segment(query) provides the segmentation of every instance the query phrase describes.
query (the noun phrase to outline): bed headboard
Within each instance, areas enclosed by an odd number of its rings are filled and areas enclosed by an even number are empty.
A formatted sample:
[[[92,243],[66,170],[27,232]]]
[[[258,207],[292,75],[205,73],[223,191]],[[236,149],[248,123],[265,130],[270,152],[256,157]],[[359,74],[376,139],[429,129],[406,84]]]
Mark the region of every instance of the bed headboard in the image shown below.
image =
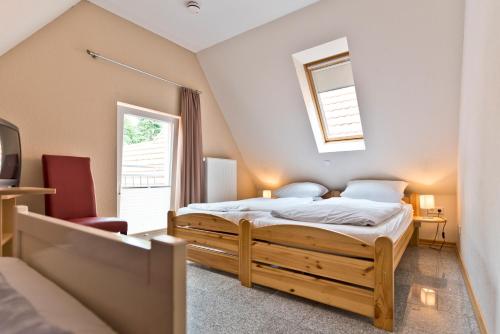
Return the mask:
[[[185,241],[169,236],[161,236],[149,241],[111,233],[49,217],[29,212],[26,207],[18,207],[16,222],[15,255],[76,298],[119,333],[185,333],[186,319],[186,258]]]
[[[418,193],[412,193],[405,197],[404,199],[406,203],[412,204],[414,212],[414,216],[420,216],[420,197]]]

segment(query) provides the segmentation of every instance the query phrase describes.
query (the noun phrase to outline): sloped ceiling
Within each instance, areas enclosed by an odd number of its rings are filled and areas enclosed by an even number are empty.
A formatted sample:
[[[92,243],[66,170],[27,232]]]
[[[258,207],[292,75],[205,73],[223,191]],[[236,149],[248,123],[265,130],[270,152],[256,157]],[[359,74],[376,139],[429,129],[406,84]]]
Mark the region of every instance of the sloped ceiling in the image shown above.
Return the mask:
[[[0,56],[18,44],[38,30],[59,16],[75,4],[80,0],[46,0],[42,1],[38,0],[0,0]]]
[[[336,0],[323,1],[200,52],[198,56],[237,143],[251,171],[262,188],[273,188],[288,181],[315,180],[333,188],[342,188],[348,180],[356,178],[400,178],[410,181],[412,190],[439,193],[456,193],[457,132],[463,28],[463,2],[454,0],[409,2],[391,0],[369,1]],[[348,38],[367,149],[363,151],[319,154],[314,141],[291,56],[297,52],[344,36]]]
[[[197,0],[201,7],[199,15],[193,15],[185,7],[186,0],[89,0],[92,2],[124,18],[164,37],[192,51],[196,52],[251,29],[288,14],[318,1],[318,0],[237,0]]]
[[[197,15],[191,14],[185,6],[186,0],[89,0],[97,5],[192,51],[196,52],[232,37],[317,2],[320,0],[272,0],[220,0],[214,1],[198,0],[202,11]],[[66,11],[81,0],[0,0],[0,56]]]

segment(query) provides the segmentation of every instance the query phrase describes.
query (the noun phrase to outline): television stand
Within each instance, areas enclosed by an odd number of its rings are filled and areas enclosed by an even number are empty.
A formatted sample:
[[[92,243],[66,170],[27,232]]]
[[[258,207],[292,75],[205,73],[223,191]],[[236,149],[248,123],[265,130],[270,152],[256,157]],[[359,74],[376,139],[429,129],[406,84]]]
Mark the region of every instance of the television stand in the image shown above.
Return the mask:
[[[14,222],[16,214],[16,198],[26,195],[38,195],[55,194],[56,190],[52,188],[26,187],[15,187],[11,188],[0,188],[0,245],[1,243],[0,252],[0,256],[13,256]]]

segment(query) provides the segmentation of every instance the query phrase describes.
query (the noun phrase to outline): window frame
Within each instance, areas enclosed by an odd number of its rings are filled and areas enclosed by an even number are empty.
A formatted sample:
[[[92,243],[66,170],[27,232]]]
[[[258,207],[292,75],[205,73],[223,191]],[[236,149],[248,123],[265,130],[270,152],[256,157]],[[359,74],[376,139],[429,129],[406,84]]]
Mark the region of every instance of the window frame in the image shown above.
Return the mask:
[[[314,96],[317,94],[312,94],[304,65],[316,62],[320,62],[335,55],[341,54],[346,52],[350,52],[346,37],[342,37],[332,41],[303,50],[292,54],[292,58],[295,68],[301,93],[305,104],[305,107],[315,143],[320,154],[324,153],[366,150],[365,142],[366,138],[366,133],[362,122],[363,132],[363,138],[358,139],[344,140],[326,141],[317,107]],[[360,111],[360,119],[363,121],[361,110]],[[358,100],[359,103],[359,96],[357,96]]]
[[[350,52],[348,51],[340,53],[322,59],[313,61],[309,63],[303,64],[306,75],[311,95],[314,101],[316,112],[320,122],[323,135],[325,142],[334,142],[364,139],[364,135],[365,134],[331,138],[328,135],[328,130],[324,120],[326,116],[318,97],[317,88],[314,81],[313,75],[313,71],[336,65],[343,64],[351,61]],[[345,87],[351,87],[350,85]],[[353,84],[354,88],[355,84]],[[359,107],[358,112],[359,114]]]

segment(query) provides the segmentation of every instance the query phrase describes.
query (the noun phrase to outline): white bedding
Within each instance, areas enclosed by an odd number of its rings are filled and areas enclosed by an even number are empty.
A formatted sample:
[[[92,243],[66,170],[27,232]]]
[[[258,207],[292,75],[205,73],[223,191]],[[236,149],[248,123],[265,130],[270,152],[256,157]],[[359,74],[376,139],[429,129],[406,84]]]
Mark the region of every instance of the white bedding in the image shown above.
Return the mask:
[[[243,200],[208,203],[197,203],[189,204],[187,208],[195,210],[225,212],[236,211],[265,211],[280,210],[299,205],[311,203],[315,201],[315,197],[294,198],[296,197],[289,197],[285,198],[272,199],[268,198],[252,198]]]
[[[242,219],[246,219],[252,222],[254,226],[259,227],[281,224],[300,225],[311,226],[333,231],[344,233],[357,238],[368,244],[373,245],[377,237],[382,236],[386,236],[395,241],[401,237],[411,223],[413,215],[413,210],[411,204],[402,204],[401,210],[396,214],[376,226],[363,226],[341,225],[315,223],[296,221],[273,217],[268,211],[235,211],[223,212],[196,210],[188,208],[182,208],[177,211],[177,214],[204,213],[215,215],[231,221],[237,223]]]
[[[0,271],[11,287],[28,300],[40,315],[53,325],[76,334],[82,333],[95,334],[115,333],[112,329],[78,301],[55,284],[44,277],[19,259],[15,258],[5,258],[0,258]]]
[[[412,222],[413,212],[412,206],[408,204],[404,204],[401,210],[395,215],[376,226],[363,226],[343,225],[327,224],[303,222],[273,217],[269,214],[265,217],[261,217],[254,220],[252,222],[255,227],[260,227],[283,224],[311,226],[341,233],[346,234],[359,239],[368,244],[373,245],[378,236],[386,236],[395,241],[400,238]]]
[[[344,225],[365,226],[375,226],[385,221],[399,212],[402,208],[403,204],[399,203],[387,203],[361,199],[340,198],[338,197],[321,201],[310,203],[274,210],[270,213],[274,217],[288,219],[296,221],[315,223]]]

